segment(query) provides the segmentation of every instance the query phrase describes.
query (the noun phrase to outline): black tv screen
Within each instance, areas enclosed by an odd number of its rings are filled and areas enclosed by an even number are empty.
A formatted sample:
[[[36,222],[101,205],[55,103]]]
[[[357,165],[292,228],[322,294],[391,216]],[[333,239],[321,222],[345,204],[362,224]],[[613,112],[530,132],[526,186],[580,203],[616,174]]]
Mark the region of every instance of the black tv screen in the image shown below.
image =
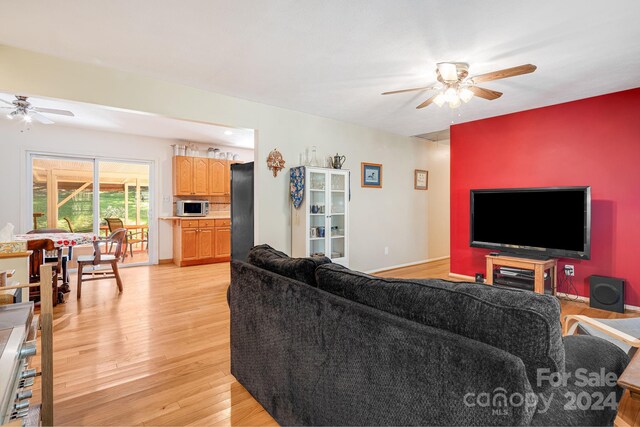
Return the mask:
[[[500,189],[471,190],[471,246],[524,254],[535,254],[553,257],[563,257],[585,259],[590,259],[590,238],[591,202],[590,187],[556,187],[550,188]]]

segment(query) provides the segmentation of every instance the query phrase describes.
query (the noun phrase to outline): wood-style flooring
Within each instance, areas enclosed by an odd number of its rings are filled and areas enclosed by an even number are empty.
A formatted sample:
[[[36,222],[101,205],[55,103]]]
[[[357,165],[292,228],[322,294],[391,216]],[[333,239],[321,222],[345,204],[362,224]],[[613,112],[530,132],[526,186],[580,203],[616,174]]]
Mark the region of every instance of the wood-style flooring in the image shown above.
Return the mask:
[[[229,283],[229,263],[181,268],[169,265],[121,269],[125,292],[118,294],[114,280],[103,280],[84,283],[82,300],[75,300],[75,275],[72,275],[72,289],[69,302],[55,307],[54,352],[55,425],[276,425],[275,421],[266,412],[234,378],[229,372],[229,312],[226,300],[226,290]],[[449,262],[445,260],[386,272],[379,275],[391,277],[433,277],[448,278]],[[591,309],[583,303],[563,302],[563,313],[579,313],[597,317],[613,317],[612,313]]]

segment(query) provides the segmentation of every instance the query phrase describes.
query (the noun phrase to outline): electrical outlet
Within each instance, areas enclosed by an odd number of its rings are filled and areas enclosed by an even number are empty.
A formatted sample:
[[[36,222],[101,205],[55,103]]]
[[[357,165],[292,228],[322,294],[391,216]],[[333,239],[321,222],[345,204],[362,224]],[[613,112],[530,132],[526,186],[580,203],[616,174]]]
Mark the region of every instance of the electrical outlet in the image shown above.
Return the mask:
[[[388,255],[389,253],[389,248],[390,247],[386,246],[384,248],[384,255]]]
[[[565,265],[564,267],[564,271],[566,276],[574,276],[575,274],[575,270],[573,265]]]

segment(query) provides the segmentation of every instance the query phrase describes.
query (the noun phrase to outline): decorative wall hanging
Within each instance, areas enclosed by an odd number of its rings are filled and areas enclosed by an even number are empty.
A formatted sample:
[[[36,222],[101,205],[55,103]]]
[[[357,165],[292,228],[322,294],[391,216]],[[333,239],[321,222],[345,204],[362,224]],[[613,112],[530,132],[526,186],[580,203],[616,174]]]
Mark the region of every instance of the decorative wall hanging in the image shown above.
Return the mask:
[[[414,170],[414,189],[419,190],[427,190],[428,188],[428,171],[424,170]]]
[[[279,171],[284,168],[285,162],[283,158],[281,153],[276,148],[269,153],[267,160],[267,165],[269,169],[273,172],[273,176],[276,177]]]
[[[290,168],[290,190],[291,198],[294,208],[298,209],[301,205],[304,199],[305,179],[305,166],[298,166],[300,167]]]
[[[370,188],[382,188],[382,164],[377,164],[361,162],[361,187]]]

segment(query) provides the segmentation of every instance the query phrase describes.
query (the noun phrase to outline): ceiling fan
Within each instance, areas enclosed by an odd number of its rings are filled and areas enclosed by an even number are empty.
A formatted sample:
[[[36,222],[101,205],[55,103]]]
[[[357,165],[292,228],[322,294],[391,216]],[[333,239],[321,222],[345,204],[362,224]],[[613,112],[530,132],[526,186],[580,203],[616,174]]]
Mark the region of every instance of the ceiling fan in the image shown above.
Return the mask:
[[[0,109],[7,109],[12,110],[7,115],[8,119],[20,118],[24,121],[29,123],[34,119],[39,122],[45,124],[53,124],[54,122],[41,113],[51,114],[55,114],[74,117],[74,115],[71,111],[65,110],[47,108],[35,107],[29,102],[27,96],[16,95],[16,99],[10,102],[0,98],[0,102],[10,105],[11,107],[1,106]]]
[[[470,77],[468,71],[469,67],[468,63],[452,62],[437,63],[436,76],[439,83],[429,86],[391,91],[382,93],[384,95],[416,91],[427,91],[434,90],[438,92],[420,104],[415,108],[420,109],[434,103],[440,107],[446,103],[453,109],[458,108],[462,102],[467,103],[475,96],[489,100],[493,100],[502,96],[502,92],[486,89],[476,85],[480,83],[517,76],[534,72],[537,67],[531,64],[527,64]]]

